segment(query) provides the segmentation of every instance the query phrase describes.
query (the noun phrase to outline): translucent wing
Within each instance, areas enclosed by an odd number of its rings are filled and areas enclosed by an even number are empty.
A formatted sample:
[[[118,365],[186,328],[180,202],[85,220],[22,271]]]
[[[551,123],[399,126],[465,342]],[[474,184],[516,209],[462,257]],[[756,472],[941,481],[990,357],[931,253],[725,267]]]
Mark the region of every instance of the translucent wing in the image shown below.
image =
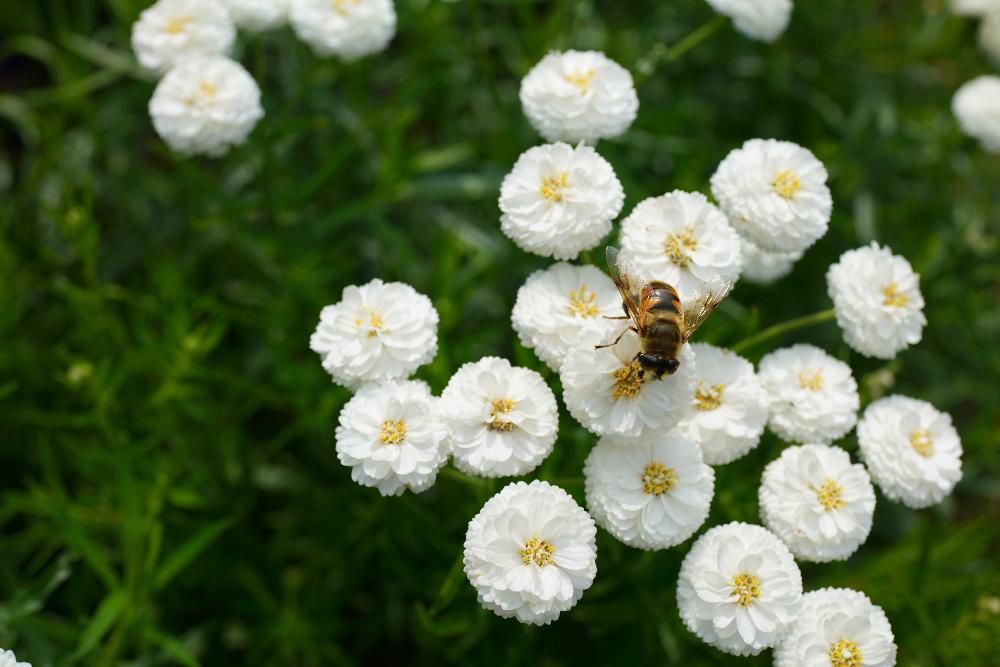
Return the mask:
[[[728,295],[733,287],[733,280],[719,276],[701,284],[683,305],[684,315],[684,338],[686,342],[715,309]]]
[[[642,278],[633,265],[622,255],[618,249],[612,246],[606,246],[606,258],[609,271],[623,298],[624,305],[627,313],[634,321],[639,322],[640,305],[641,295],[644,287],[648,285],[648,281]]]

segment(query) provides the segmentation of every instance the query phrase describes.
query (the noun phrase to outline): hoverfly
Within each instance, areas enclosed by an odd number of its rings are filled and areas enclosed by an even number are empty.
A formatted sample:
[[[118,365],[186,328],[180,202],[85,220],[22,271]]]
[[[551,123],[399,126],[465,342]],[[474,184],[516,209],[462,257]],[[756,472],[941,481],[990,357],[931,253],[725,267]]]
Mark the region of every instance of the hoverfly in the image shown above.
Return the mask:
[[[625,315],[611,319],[632,319],[632,324],[622,331],[612,343],[594,346],[598,349],[616,345],[629,330],[638,334],[640,349],[634,359],[640,365],[640,378],[647,370],[659,380],[664,374],[672,375],[680,365],[678,357],[682,346],[729,293],[734,285],[728,278],[718,277],[703,283],[692,297],[683,306],[674,287],[664,282],[643,279],[630,262],[615,247],[609,246],[605,249],[607,262],[612,277],[622,296]]]

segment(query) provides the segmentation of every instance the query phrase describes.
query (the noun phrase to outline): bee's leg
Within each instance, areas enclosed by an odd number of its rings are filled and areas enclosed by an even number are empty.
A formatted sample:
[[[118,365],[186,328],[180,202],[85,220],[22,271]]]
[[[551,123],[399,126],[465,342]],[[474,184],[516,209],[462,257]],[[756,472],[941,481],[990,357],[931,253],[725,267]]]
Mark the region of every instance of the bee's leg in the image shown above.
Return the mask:
[[[595,349],[600,349],[604,348],[611,347],[617,344],[621,339],[628,331],[632,331],[638,333],[638,330],[634,326],[630,326],[625,329],[618,335],[614,341],[608,344],[599,345],[595,345]]]
[[[625,320],[630,319],[630,315],[616,316],[609,316],[605,315],[603,319],[614,320]]]

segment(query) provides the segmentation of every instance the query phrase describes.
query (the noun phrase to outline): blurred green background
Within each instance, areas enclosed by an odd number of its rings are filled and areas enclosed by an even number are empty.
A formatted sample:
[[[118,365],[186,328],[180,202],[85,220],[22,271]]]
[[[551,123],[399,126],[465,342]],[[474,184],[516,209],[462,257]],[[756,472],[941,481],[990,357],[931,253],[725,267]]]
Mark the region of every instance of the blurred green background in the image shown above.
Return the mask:
[[[458,365],[491,353],[543,371],[557,393],[559,380],[517,343],[508,321],[516,290],[530,272],[550,262],[518,251],[498,230],[498,183],[522,150],[541,142],[522,115],[517,97],[520,78],[549,48],[598,48],[633,71],[714,16],[703,0],[595,2],[397,0],[400,31],[387,52],[350,65],[317,58],[287,30],[241,37],[236,56],[260,82],[267,114],[245,146],[218,160],[178,158],[154,134],[145,107],[155,85],[134,66],[128,37],[143,0],[48,0],[0,7],[0,268],[0,645],[38,665],[333,665],[397,663],[768,665],[771,656],[737,660],[701,644],[678,620],[674,590],[679,563],[691,543],[657,554],[630,549],[599,533],[599,577],[577,606],[549,628],[526,627],[482,611],[458,566],[466,523],[501,483],[474,480],[447,469],[428,493],[387,499],[354,484],[333,451],[333,429],[348,392],[332,384],[307,344],[322,305],[337,301],[343,286],[377,277],[408,282],[433,298],[441,316],[439,356],[417,374],[439,392]],[[863,590],[888,613],[900,648],[900,666],[995,665],[1000,654],[1000,385],[1000,161],[961,135],[949,110],[953,90],[991,67],[975,46],[975,22],[950,15],[943,0],[799,1],[788,32],[773,47],[745,39],[725,23],[695,49],[639,78],[640,117],[625,137],[599,144],[627,189],[626,207],[674,188],[708,191],[708,178],[725,154],[749,137],[778,137],[808,146],[828,165],[835,206],[831,229],[787,278],[769,289],[742,284],[699,337],[727,346],[770,324],[829,307],[823,274],[841,252],[876,239],[908,258],[921,274],[929,323],[922,343],[887,364],[851,353],[831,322],[749,350],[753,361],[776,345],[812,341],[851,363],[865,402],[895,391],[928,400],[953,415],[964,443],[964,476],[953,496],[934,509],[912,512],[879,496],[873,534],[848,562],[802,566],[806,589],[845,585]],[[768,434],[752,455],[719,469],[710,525],[731,520],[756,522],[759,473],[784,445]],[[582,498],[582,461],[594,440],[561,409],[560,441],[537,474]],[[856,452],[853,435],[838,444]]]

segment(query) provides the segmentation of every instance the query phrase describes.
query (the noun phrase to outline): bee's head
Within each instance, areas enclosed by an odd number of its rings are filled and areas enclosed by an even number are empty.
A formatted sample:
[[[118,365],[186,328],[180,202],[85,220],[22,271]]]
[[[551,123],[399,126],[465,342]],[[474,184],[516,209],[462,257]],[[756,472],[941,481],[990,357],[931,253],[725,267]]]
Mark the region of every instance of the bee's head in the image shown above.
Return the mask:
[[[664,375],[672,375],[679,367],[679,361],[676,359],[669,359],[655,355],[646,353],[638,354],[637,360],[643,372],[648,372],[654,375],[656,379],[660,379]]]

